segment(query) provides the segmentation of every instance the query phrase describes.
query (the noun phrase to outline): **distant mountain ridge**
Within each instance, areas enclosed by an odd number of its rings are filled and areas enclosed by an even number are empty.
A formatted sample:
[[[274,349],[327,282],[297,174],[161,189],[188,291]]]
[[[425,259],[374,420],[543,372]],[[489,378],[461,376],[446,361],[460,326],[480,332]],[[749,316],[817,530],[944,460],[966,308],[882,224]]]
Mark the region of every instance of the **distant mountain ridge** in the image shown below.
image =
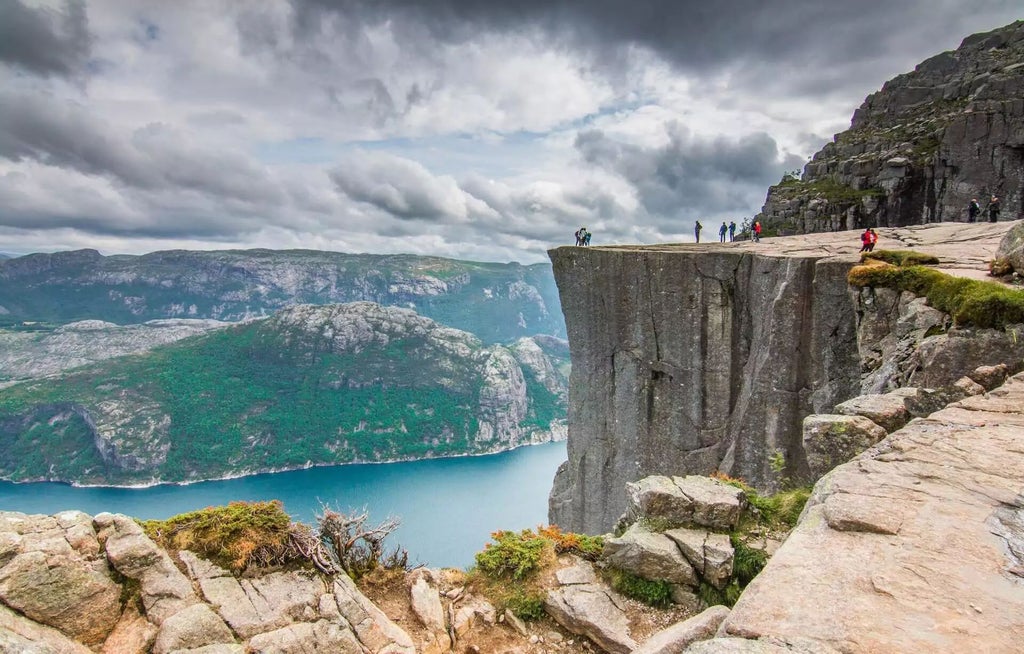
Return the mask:
[[[487,346],[472,334],[446,327],[406,309],[360,302],[342,305],[300,305],[284,309],[272,317],[214,330],[136,355],[112,359],[56,377],[17,384],[0,392],[0,477],[15,481],[48,480],[85,484],[116,485],[190,481],[327,464],[396,460],[494,452],[564,436],[565,397],[564,344],[557,340],[522,338],[507,346]]]
[[[411,255],[373,255],[300,250],[164,251],[139,256],[127,255],[104,256],[92,249],[47,254],[34,254],[0,261],[0,319],[9,323],[19,321],[44,321],[60,324],[89,319],[125,324],[170,318],[202,318],[229,321],[265,316],[294,303],[328,304],[364,301],[409,308],[446,325],[469,331],[490,344],[541,333],[565,338],[565,329],[550,264],[484,263]]]

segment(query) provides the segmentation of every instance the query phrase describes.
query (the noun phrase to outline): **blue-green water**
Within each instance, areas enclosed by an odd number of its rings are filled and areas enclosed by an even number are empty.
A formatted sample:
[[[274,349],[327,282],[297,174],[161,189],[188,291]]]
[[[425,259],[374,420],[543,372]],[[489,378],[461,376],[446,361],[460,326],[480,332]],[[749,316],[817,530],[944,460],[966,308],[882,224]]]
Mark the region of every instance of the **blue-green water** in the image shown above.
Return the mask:
[[[389,540],[391,546],[400,545],[410,551],[410,561],[437,567],[468,567],[493,530],[534,527],[547,522],[547,498],[556,469],[566,457],[565,442],[526,447],[495,455],[385,464],[327,467],[179,486],[165,485],[141,489],[107,488],[78,488],[56,483],[13,484],[0,481],[0,510],[50,514],[71,508],[94,514],[105,511],[127,514],[142,519],[160,519],[196,509],[241,500],[281,500],[295,521],[312,522],[322,503],[341,510],[369,508],[372,523],[393,515],[401,518],[401,526]]]

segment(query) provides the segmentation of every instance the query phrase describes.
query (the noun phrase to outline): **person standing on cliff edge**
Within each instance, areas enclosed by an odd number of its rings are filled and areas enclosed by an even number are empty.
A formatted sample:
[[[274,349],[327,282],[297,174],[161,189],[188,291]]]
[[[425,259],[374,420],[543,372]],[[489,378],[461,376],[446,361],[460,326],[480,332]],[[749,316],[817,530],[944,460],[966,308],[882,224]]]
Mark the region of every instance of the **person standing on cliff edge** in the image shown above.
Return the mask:
[[[729,237],[729,241],[731,242],[735,241],[735,237],[736,225],[735,221],[730,221],[728,228]]]
[[[968,223],[974,223],[980,213],[981,209],[977,199],[973,199],[969,202],[968,209]]]
[[[721,225],[719,230],[720,242],[722,243],[726,242],[726,236],[728,229],[727,223],[724,220]]]
[[[702,228],[702,224],[696,220],[694,228],[695,242],[699,244],[700,234]]]
[[[998,218],[1000,211],[1000,201],[997,196],[993,195],[988,205],[989,222],[992,223],[998,222]]]

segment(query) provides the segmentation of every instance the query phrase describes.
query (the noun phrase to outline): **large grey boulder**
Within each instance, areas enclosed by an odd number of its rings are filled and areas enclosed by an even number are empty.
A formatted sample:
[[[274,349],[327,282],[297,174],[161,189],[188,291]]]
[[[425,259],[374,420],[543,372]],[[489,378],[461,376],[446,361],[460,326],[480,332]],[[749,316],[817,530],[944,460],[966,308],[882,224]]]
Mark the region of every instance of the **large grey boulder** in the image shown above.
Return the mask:
[[[734,549],[728,535],[699,530],[676,528],[663,533],[676,543],[679,549],[694,568],[700,577],[716,588],[724,588],[728,583],[733,571]]]
[[[601,585],[595,584],[577,584],[565,586],[549,591],[545,601],[545,609],[552,618],[569,631],[586,637],[610,654],[627,654],[636,648],[637,644],[629,634],[629,622],[621,605],[621,599]]]
[[[0,512],[0,601],[35,622],[52,627],[72,638],[88,645],[96,645],[102,642],[117,624],[121,611],[121,587],[112,580],[106,561],[99,553],[99,544],[86,515],[78,512],[67,512],[53,517]]]
[[[1012,325],[1002,329],[952,329],[948,333],[930,337],[921,342],[916,353],[917,367],[905,385],[930,388],[939,388],[951,384],[961,377],[967,375],[980,366],[996,366],[1004,363],[1011,371],[1019,371],[1024,360],[1024,339],[1019,336],[1024,333],[1024,325]]]
[[[71,639],[56,629],[38,624],[0,604],[0,652],[8,652],[20,654],[92,654],[92,650]]]
[[[1013,270],[1024,275],[1024,221],[1019,221],[1005,234],[996,252],[996,258],[1006,258]]]
[[[745,503],[743,490],[709,477],[692,475],[684,477],[671,477],[654,475],[626,485],[628,504],[627,514],[634,519],[648,518],[676,526],[697,525],[726,531],[734,528],[738,522],[741,510]]]
[[[180,556],[192,576],[197,582],[204,598],[239,636],[246,638],[283,627],[295,622],[314,619],[318,616],[320,597],[325,591],[323,582],[316,578],[298,571],[277,572],[250,579],[236,579],[231,573],[199,558],[191,552],[183,551]]]
[[[836,405],[834,413],[845,415],[858,415],[867,418],[890,433],[904,426],[911,417],[905,405],[905,397],[900,394],[889,393],[885,394],[872,394],[859,396]]]
[[[1004,383],[1009,374],[1008,367],[1004,364],[1000,364],[993,366],[980,366],[967,374],[971,379],[983,387],[986,391],[990,391]]]
[[[351,631],[344,626],[327,620],[320,620],[313,623],[298,623],[273,631],[258,635],[250,639],[247,651],[260,654],[307,654],[321,652],[335,654],[363,654],[364,650]]]
[[[435,632],[444,632],[446,628],[444,610],[437,587],[421,575],[415,579],[410,589],[410,600],[413,611],[428,630]]]
[[[621,537],[606,539],[604,547],[604,560],[611,566],[649,580],[663,580],[672,583],[697,586],[699,581],[691,563],[687,560],[671,538],[663,534],[650,531],[640,523],[635,523]]]
[[[729,609],[724,606],[719,605],[710,607],[699,614],[673,625],[654,634],[638,648],[634,650],[632,654],[677,654],[682,651],[692,643],[712,637],[729,613]]]
[[[865,417],[833,414],[816,414],[807,417],[804,421],[803,443],[811,478],[818,479],[835,467],[850,460],[886,437],[886,430]]]
[[[133,519],[120,514],[100,513],[93,518],[93,522],[104,544],[106,555],[111,565],[124,576],[139,582],[140,592],[147,618],[157,625],[185,608],[195,604],[199,601],[190,582],[176,567],[167,553],[156,545]]]
[[[791,642],[802,637],[818,645],[812,652],[838,650],[848,654],[884,652],[924,652],[958,654],[963,652],[1018,653],[1024,640],[1024,595],[1020,592],[1024,558],[1024,523],[1020,491],[1024,486],[1024,450],[1019,445],[1024,422],[1024,375],[1016,375],[994,392],[967,398],[926,418],[913,421],[853,462],[840,466],[818,482],[799,523],[759,575],[748,585],[718,633],[743,639],[770,635]],[[721,652],[733,650],[691,647],[691,652]]]
[[[359,642],[372,654],[415,654],[415,647],[412,639],[406,632],[388,618],[384,613],[359,591],[354,582],[345,574],[336,576],[332,588],[336,604],[341,617],[350,625]]]
[[[194,604],[165,619],[161,625],[153,647],[153,654],[169,654],[174,651],[198,648],[214,644],[235,642],[232,632],[220,617],[206,604]]]

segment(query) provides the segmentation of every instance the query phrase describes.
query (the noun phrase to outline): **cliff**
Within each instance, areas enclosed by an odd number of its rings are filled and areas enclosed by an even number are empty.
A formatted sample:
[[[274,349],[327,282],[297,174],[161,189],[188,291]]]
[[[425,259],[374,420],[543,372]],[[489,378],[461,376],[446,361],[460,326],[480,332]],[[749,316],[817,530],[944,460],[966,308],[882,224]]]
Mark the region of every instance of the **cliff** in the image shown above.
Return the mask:
[[[902,327],[899,302],[889,302],[884,310],[872,297],[850,289],[845,276],[858,258],[856,234],[818,234],[731,244],[569,248],[550,250],[565,315],[573,365],[570,379],[568,461],[558,470],[550,498],[550,520],[564,528],[591,533],[607,532],[627,507],[623,484],[648,475],[710,474],[718,469],[762,489],[775,489],[786,480],[806,480],[809,476],[802,440],[802,420],[811,413],[831,413],[833,405],[874,388],[892,388],[923,365],[911,355],[926,338],[962,339],[949,348],[936,348],[949,363],[944,374],[927,381],[949,383],[979,364],[1024,361],[1024,349],[1009,335],[993,330],[954,330],[947,317],[933,332]],[[939,256],[944,270],[960,275],[978,275],[1010,225],[1001,223],[881,230],[882,247],[913,247]],[[976,348],[979,339],[991,345]]]
[[[895,77],[868,98],[854,114],[850,129],[835,136],[804,168],[801,178],[789,175],[770,190],[759,218],[770,233],[788,234],[864,228],[870,226],[901,226],[940,221],[967,221],[967,202],[976,197],[984,209],[993,194],[1001,198],[1001,219],[1014,220],[1021,216],[1024,182],[1024,20],[990,32],[967,37],[957,50],[939,54],[919,64],[914,71]]]

